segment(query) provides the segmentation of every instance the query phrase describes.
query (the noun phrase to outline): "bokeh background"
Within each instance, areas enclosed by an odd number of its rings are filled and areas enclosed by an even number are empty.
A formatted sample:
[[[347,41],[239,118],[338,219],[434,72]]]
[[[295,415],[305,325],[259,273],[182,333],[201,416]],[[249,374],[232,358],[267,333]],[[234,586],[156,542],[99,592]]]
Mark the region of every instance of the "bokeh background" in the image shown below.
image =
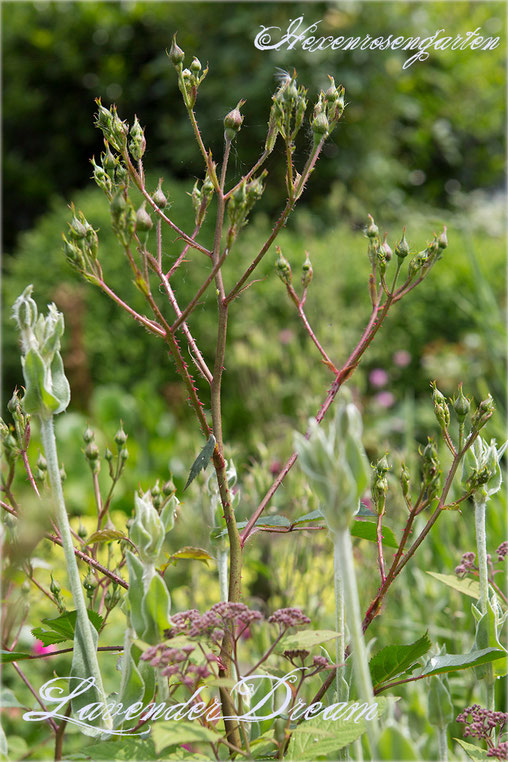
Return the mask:
[[[296,69],[312,103],[330,75],[345,86],[347,106],[299,206],[278,241],[297,275],[308,250],[315,270],[307,304],[310,320],[332,358],[339,364],[355,345],[369,316],[368,265],[363,227],[370,212],[393,246],[405,225],[412,250],[419,251],[446,223],[450,248],[426,282],[396,307],[350,384],[365,418],[365,441],[372,461],[391,450],[394,490],[401,459],[418,470],[417,448],[438,431],[429,394],[432,379],[450,396],[463,381],[465,392],[477,401],[492,392],[499,412],[485,435],[505,438],[505,201],[504,197],[506,8],[503,2],[6,2],[2,3],[3,103],[3,310],[4,404],[22,380],[16,338],[9,315],[13,300],[32,281],[39,304],[54,300],[67,317],[64,359],[74,394],[70,411],[58,421],[57,432],[65,460],[67,501],[76,521],[93,521],[93,500],[82,452],[81,435],[88,421],[102,446],[110,442],[121,418],[129,435],[129,465],[114,505],[120,519],[131,515],[133,490],[172,477],[180,490],[202,442],[181,386],[164,349],[69,269],[60,248],[73,201],[99,231],[101,260],[112,285],[141,309],[141,298],[130,282],[119,246],[109,227],[109,209],[91,177],[90,158],[102,151],[101,135],[94,127],[95,97],[117,105],[121,117],[131,122],[137,113],[149,141],[144,163],[151,188],[162,175],[175,221],[186,230],[194,227],[189,192],[204,172],[166,51],[175,31],[189,63],[194,55],[210,67],[195,108],[206,144],[220,157],[224,116],[243,97],[245,118],[230,164],[230,182],[238,180],[260,154],[278,71]],[[224,425],[228,456],[235,458],[242,495],[239,519],[248,517],[291,449],[292,430],[305,428],[307,418],[317,410],[330,379],[301,326],[274,269],[274,254],[269,252],[258,273],[261,280],[232,307],[224,384]],[[475,547],[470,505],[462,513],[445,515],[385,611],[369,631],[383,643],[402,637],[409,643],[425,631],[455,654],[469,647],[474,629],[468,599],[428,578],[425,569],[451,574],[462,553]],[[244,579],[249,594],[262,605],[300,605],[323,626],[333,627],[331,554],[326,537],[258,538],[252,543]],[[493,51],[431,51],[429,60],[402,69],[408,54],[401,51],[258,51],[252,43],[261,25],[282,27],[302,13],[308,24],[321,19],[321,35],[427,36],[442,28],[452,37],[478,28],[502,40]],[[227,262],[226,281],[244,269],[266,237],[284,202],[283,151],[279,145],[269,160],[267,188],[233,261]],[[195,561],[169,571],[176,606],[207,605],[215,592],[214,570],[196,569]],[[175,536],[183,544],[208,544],[206,495],[196,481],[189,493]],[[412,714],[397,718],[419,741],[415,758],[431,758],[434,741],[426,716],[424,689],[413,686],[404,690]],[[297,473],[275,497],[272,510],[293,518],[317,506]],[[212,292],[189,321],[207,359],[213,358],[215,330]],[[500,492],[488,513],[490,551],[505,539],[505,498]],[[365,604],[376,588],[376,565],[371,546],[363,541],[355,548],[365,576]],[[194,295],[204,271],[191,265],[174,283],[183,304]],[[473,676],[453,680],[452,695],[459,709],[476,694]],[[307,123],[299,138],[295,161],[303,163],[312,136]],[[403,508],[395,498],[388,522],[396,531],[402,524]],[[204,228],[204,241],[213,234],[211,225]],[[171,236],[164,243],[173,252]]]

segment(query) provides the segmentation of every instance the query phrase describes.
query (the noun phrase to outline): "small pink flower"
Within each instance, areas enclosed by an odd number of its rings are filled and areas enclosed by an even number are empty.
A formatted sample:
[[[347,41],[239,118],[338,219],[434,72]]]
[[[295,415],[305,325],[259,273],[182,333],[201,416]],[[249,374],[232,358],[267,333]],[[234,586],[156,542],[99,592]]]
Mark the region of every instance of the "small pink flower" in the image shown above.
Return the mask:
[[[388,375],[386,371],[381,368],[376,368],[370,372],[369,376],[369,380],[372,385],[376,387],[381,387],[385,386],[388,381]]]
[[[378,404],[382,407],[386,408],[390,407],[394,404],[395,400],[394,396],[391,392],[387,391],[383,391],[375,395],[375,399]]]
[[[41,641],[37,639],[33,645],[32,650],[33,654],[40,655],[54,652],[56,650],[54,643],[45,647]]]
[[[392,358],[395,365],[399,367],[405,367],[410,364],[411,360],[411,356],[409,352],[405,350],[399,350],[394,353]]]

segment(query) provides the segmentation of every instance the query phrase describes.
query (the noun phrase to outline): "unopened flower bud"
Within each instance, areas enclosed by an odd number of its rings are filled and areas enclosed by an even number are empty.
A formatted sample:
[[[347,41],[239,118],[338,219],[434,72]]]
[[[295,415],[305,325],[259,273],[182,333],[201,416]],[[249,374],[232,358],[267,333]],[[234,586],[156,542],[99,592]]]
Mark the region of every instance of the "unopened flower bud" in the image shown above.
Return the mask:
[[[59,597],[61,592],[61,588],[59,584],[54,580],[52,575],[51,574],[50,591],[55,597]]]
[[[241,128],[244,118],[240,111],[241,107],[245,101],[241,100],[233,110],[228,113],[224,119],[225,135],[226,139],[231,140],[234,138]]]
[[[108,448],[106,448],[104,456],[107,462],[111,462],[113,458],[113,455],[110,449]]]
[[[88,598],[92,598],[94,593],[97,586],[97,581],[91,573],[88,573],[86,577],[85,577],[83,581],[83,585],[86,591]]]
[[[395,248],[395,254],[402,260],[409,255],[410,251],[408,243],[406,239],[405,234],[406,229],[404,227],[402,236],[400,240],[397,244]]]
[[[375,469],[378,475],[383,476],[390,470],[390,466],[388,462],[386,454],[377,462]]]
[[[127,440],[128,436],[124,431],[122,426],[116,433],[114,438],[115,442],[119,447],[125,444]]]
[[[39,452],[39,454],[36,465],[37,465],[38,470],[39,469],[43,472],[47,471],[47,462],[44,456]]]
[[[122,461],[126,461],[128,458],[129,453],[128,452],[127,448],[122,448],[120,452],[120,457]]]
[[[472,425],[473,429],[478,429],[482,427],[491,416],[495,409],[492,396],[489,394],[485,400],[481,401],[478,407],[475,411],[472,417]]]
[[[72,238],[79,240],[85,238],[87,230],[85,226],[77,217],[73,217],[69,225],[69,233]]]
[[[95,442],[91,441],[86,445],[85,454],[86,458],[90,461],[96,461],[99,457],[99,450]]]
[[[329,124],[328,119],[325,113],[319,113],[313,118],[311,126],[315,137],[320,140],[322,137],[327,135],[329,131]]]
[[[372,239],[378,236],[379,232],[379,230],[372,216],[373,215],[368,214],[369,224],[365,232],[367,237]]]
[[[446,249],[448,245],[448,241],[446,232],[447,228],[444,225],[443,232],[438,236],[437,241],[438,245],[440,249]]]
[[[167,205],[168,201],[163,191],[161,186],[162,182],[162,177],[159,181],[158,187],[152,196],[152,198],[155,203],[160,209],[164,209]]]
[[[302,284],[304,288],[308,287],[312,280],[313,274],[313,270],[310,258],[308,252],[306,252],[306,258],[304,263],[302,267]]]
[[[85,449],[85,456],[88,462],[90,467],[93,474],[98,474],[100,470],[100,457],[99,450],[95,442],[91,441],[87,445]]]
[[[106,152],[102,156],[103,166],[110,176],[112,176],[112,174],[117,167],[118,161],[112,153],[109,147],[109,144],[106,144]]]
[[[7,405],[8,410],[12,414],[17,413],[20,408],[21,404],[18,390],[16,389],[13,394]]]
[[[146,202],[143,202],[139,208],[136,213],[136,232],[147,232],[151,230],[153,226],[152,220],[145,207]]]
[[[175,492],[176,492],[176,488],[172,480],[170,479],[164,484],[162,488],[162,492],[165,497],[168,497]]]
[[[292,273],[290,265],[288,261],[282,253],[281,249],[277,245],[276,250],[277,255],[278,253],[278,258],[275,265],[277,274],[286,285],[290,284],[292,280]]]
[[[96,183],[101,189],[107,193],[111,193],[112,185],[111,180],[104,170],[102,166],[96,164],[94,158],[92,158],[91,161],[93,168],[93,177]]]
[[[194,57],[190,67],[191,72],[195,75],[199,75],[202,69],[202,67],[201,63],[197,57]]]
[[[385,234],[384,237],[383,242],[381,245],[381,249],[385,257],[386,262],[390,261],[392,257],[392,250],[388,243],[387,242],[387,234]]]
[[[112,122],[112,115],[110,111],[102,105],[100,99],[95,99],[98,107],[98,111],[96,119],[96,126],[104,132],[104,133],[111,128]]]
[[[169,56],[173,64],[177,67],[181,65],[183,61],[185,56],[184,52],[178,45],[176,41],[176,33],[173,37],[171,46]]]
[[[470,402],[467,397],[463,394],[462,383],[460,383],[458,389],[458,393],[457,397],[453,400],[453,408],[459,422],[459,423],[463,423],[470,410]]]
[[[83,540],[88,536],[88,532],[85,526],[84,527],[80,520],[80,523],[78,529],[78,536]]]
[[[136,116],[130,131],[131,140],[129,142],[129,150],[132,156],[136,161],[140,161],[146,149],[146,141],[143,129],[142,129]]]
[[[375,471],[371,488],[372,501],[379,516],[384,512],[386,501],[386,497],[388,490],[388,482],[386,475],[390,468],[385,454],[378,462],[375,467]]]
[[[439,424],[443,429],[447,429],[450,423],[450,412],[444,396],[439,390],[434,381],[433,385],[433,393],[434,411]]]
[[[410,475],[408,470],[404,463],[402,464],[402,468],[400,476],[401,487],[403,496],[406,498],[408,497],[410,490]]]
[[[111,202],[110,207],[110,211],[114,218],[118,218],[125,209],[127,204],[124,192],[121,190],[116,193]]]
[[[83,439],[86,444],[87,444],[93,441],[95,437],[94,431],[87,427],[87,428],[83,434]]]

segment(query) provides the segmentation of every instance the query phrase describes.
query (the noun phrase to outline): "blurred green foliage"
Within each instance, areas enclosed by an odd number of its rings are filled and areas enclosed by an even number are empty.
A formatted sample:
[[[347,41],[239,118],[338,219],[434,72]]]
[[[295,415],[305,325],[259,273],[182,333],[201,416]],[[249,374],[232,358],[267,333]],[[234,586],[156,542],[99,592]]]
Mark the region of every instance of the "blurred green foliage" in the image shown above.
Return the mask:
[[[236,159],[238,174],[257,157],[261,149],[277,68],[297,70],[312,99],[330,74],[344,84],[349,105],[340,126],[324,150],[331,160],[318,172],[302,202],[329,222],[344,213],[357,221],[374,208],[391,220],[410,197],[419,203],[446,204],[459,189],[496,188],[503,183],[504,110],[503,105],[504,52],[502,43],[493,51],[432,51],[428,60],[402,70],[407,51],[329,51],[309,53],[301,50],[259,51],[252,43],[262,24],[286,29],[290,19],[303,15],[306,24],[321,20],[318,33],[348,36],[402,34],[427,36],[442,28],[452,37],[480,27],[485,35],[504,37],[505,24],[504,2],[421,2],[409,3],[389,2],[244,3],[204,2],[10,2],[2,3],[4,131],[4,241],[11,251],[18,231],[30,227],[35,217],[47,209],[51,197],[85,185],[90,173],[88,159],[102,147],[91,125],[95,97],[100,96],[105,104],[117,102],[120,114],[131,119],[135,112],[147,127],[152,166],[164,166],[175,178],[201,173],[201,163],[192,143],[190,128],[183,118],[174,72],[165,52],[175,31],[190,63],[193,55],[210,64],[210,75],[198,99],[197,112],[203,132],[214,153],[221,149],[223,116],[242,98],[247,98],[243,135],[248,135]],[[267,193],[263,203],[270,211],[278,201],[278,193]],[[282,168],[275,158],[268,167],[280,181]],[[298,149],[304,151],[309,136],[302,136]]]
[[[302,200],[302,207],[278,240],[298,282],[307,249],[315,271],[307,302],[309,320],[331,357],[340,364],[356,344],[370,312],[366,242],[360,229],[370,211],[393,245],[405,223],[412,250],[417,251],[446,223],[450,245],[427,281],[396,307],[350,383],[364,412],[366,448],[372,461],[390,449],[390,498],[385,522],[400,536],[406,515],[397,484],[402,459],[418,474],[417,443],[439,430],[430,403],[429,382],[435,378],[444,394],[453,394],[459,381],[477,400],[492,392],[499,410],[485,434],[503,440],[504,362],[504,206],[492,193],[501,183],[503,155],[503,50],[431,52],[429,61],[402,71],[403,52],[257,52],[251,43],[261,24],[286,28],[289,18],[323,19],[322,34],[431,34],[439,27],[454,35],[480,26],[487,34],[504,36],[504,3],[459,2],[270,3],[82,2],[3,4],[4,88],[4,234],[9,253],[4,281],[4,400],[21,380],[19,355],[9,313],[13,299],[32,281],[39,304],[54,300],[66,315],[65,363],[73,388],[72,411],[57,420],[57,434],[67,475],[66,496],[76,530],[80,521],[93,530],[94,501],[81,438],[87,422],[93,425],[102,454],[122,419],[128,435],[129,461],[113,502],[113,522],[120,529],[133,509],[133,492],[173,476],[183,502],[174,532],[174,551],[190,542],[209,549],[208,500],[201,475],[184,496],[180,492],[202,441],[164,345],[136,325],[99,291],[81,282],[66,264],[60,238],[71,216],[67,205],[72,199],[99,231],[100,255],[107,281],[142,312],[145,302],[128,277],[124,257],[111,231],[103,194],[86,184],[91,172],[88,159],[103,149],[93,125],[94,97],[118,104],[121,116],[132,122],[134,112],[147,128],[149,190],[163,174],[175,221],[186,230],[194,228],[189,193],[202,168],[165,50],[177,29],[182,48],[212,65],[196,109],[202,130],[215,153],[220,153],[223,115],[242,97],[247,97],[245,122],[230,165],[232,178],[244,172],[261,151],[276,67],[296,69],[312,100],[329,73],[345,85],[349,105]],[[224,378],[224,437],[239,470],[240,521],[251,515],[291,447],[291,432],[317,410],[330,379],[273,269],[275,255],[270,252],[256,274],[257,282],[232,304]],[[466,502],[460,512],[446,512],[392,589],[384,610],[367,633],[374,650],[391,642],[412,642],[428,628],[431,638],[454,654],[472,647],[474,627],[469,599],[430,578],[427,569],[451,575],[463,552],[475,549],[472,507]],[[286,535],[257,534],[249,544],[243,579],[252,603],[270,612],[279,606],[301,606],[318,627],[334,628],[331,544],[323,531]],[[226,285],[247,266],[270,231],[270,216],[281,207],[282,165],[280,149],[271,157],[268,189],[256,215],[225,267]],[[218,599],[216,568],[187,560],[166,571],[175,611],[195,606],[202,610]],[[402,687],[403,716],[397,718],[409,731],[423,760],[435,754],[436,742],[426,717],[426,687],[421,682]],[[294,518],[318,507],[300,471],[295,466],[267,510]],[[189,322],[207,361],[213,360],[215,297],[211,288]],[[354,540],[364,610],[379,585],[374,545]],[[201,283],[206,263],[194,252],[173,281],[180,304],[185,305]],[[488,507],[489,553],[505,538],[506,497],[500,492]],[[459,708],[483,697],[469,671],[450,680],[454,705]],[[27,663],[26,673],[36,686],[68,666],[66,656]],[[22,723],[27,736],[10,738],[12,756],[19,759],[42,739],[41,726]],[[57,549],[42,541],[36,552],[65,586],[63,559]],[[122,642],[124,618],[117,609],[108,624],[107,643]],[[163,256],[169,267],[182,246],[166,231]],[[29,705],[32,698],[11,670],[5,681]],[[115,654],[101,656],[110,686],[116,683]],[[31,621],[48,614],[46,602],[32,594]],[[244,644],[249,659],[265,646],[255,633]],[[7,719],[7,730],[18,734],[21,722],[15,714]],[[80,749],[82,736],[69,734],[68,751]],[[19,645],[30,648],[33,640],[25,627]],[[35,463],[38,443],[35,429],[29,457]],[[303,136],[296,157],[302,159],[310,136]],[[441,444],[440,455],[444,469],[450,458]],[[211,237],[212,207],[203,240]],[[380,385],[373,372],[382,369],[387,376]],[[47,758],[43,745],[31,757]],[[100,485],[109,483],[104,462]],[[456,725],[449,737],[463,735]]]

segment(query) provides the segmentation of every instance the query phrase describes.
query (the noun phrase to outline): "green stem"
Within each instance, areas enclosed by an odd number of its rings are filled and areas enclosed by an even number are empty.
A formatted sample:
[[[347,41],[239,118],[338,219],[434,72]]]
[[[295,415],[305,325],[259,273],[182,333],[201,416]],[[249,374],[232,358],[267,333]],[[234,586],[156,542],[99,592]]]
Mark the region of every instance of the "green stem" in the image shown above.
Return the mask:
[[[46,418],[40,417],[41,437],[47,463],[47,468],[56,510],[56,517],[62,541],[68,577],[75,607],[77,612],[76,629],[78,624],[82,637],[82,644],[91,673],[90,676],[94,678],[96,689],[104,702],[106,698],[104,691],[94,642],[91,629],[92,625],[89,619],[78,568],[75,557],[70,526],[63,493],[58,460],[53,422],[53,417]],[[111,719],[105,721],[107,727],[111,727]]]
[[[479,604],[482,615],[488,614],[489,590],[489,580],[487,554],[487,550],[486,529],[485,524],[487,499],[478,495],[474,498],[475,514],[475,522],[478,570],[480,590],[480,595]],[[489,671],[485,678],[486,698],[486,708],[492,711],[495,709],[495,681],[491,664]]]
[[[217,550],[217,562],[219,582],[220,592],[220,600],[224,602],[228,600],[228,554],[227,550]]]
[[[354,565],[353,548],[349,529],[345,529],[335,532],[334,545],[336,550],[336,554],[341,566],[341,572],[344,588],[344,597],[345,609],[351,641],[351,649],[354,667],[355,680],[359,699],[371,705],[374,701],[374,696],[368,661],[367,653],[363,635],[361,613]],[[371,755],[375,754],[376,739],[378,735],[378,726],[375,720],[368,723],[367,730]]]
[[[447,730],[447,726],[440,726],[436,728],[437,733],[438,745],[438,759],[442,762],[448,762],[448,753]]]
[[[340,547],[337,538],[337,534],[334,537],[334,554],[333,558],[334,564],[334,578],[336,625],[336,631],[340,633],[336,640],[336,673],[335,671],[336,685],[337,701],[347,700],[347,696],[342,698],[344,692],[345,684],[343,678],[343,668],[340,667],[344,660],[345,641],[344,620],[344,584],[341,572]]]
[[[478,496],[474,501],[475,511],[475,523],[476,537],[480,594],[479,604],[482,614],[486,614],[488,607],[488,598],[489,586],[486,539],[485,519],[486,511],[486,500],[482,499]]]

